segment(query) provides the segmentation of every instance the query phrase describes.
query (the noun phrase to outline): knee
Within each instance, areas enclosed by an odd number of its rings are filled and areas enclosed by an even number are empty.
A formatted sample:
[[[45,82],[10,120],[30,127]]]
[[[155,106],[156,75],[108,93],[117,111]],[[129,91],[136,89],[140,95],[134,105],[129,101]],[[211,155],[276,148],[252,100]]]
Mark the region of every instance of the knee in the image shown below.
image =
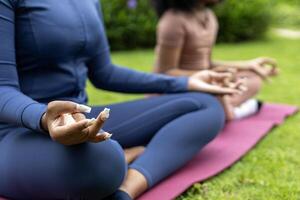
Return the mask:
[[[212,106],[218,108],[222,108],[222,107],[219,100],[214,96],[210,94],[206,93],[196,92],[187,92],[189,93],[184,93],[184,95],[183,97],[190,100],[190,103],[192,103],[199,109],[208,107]]]
[[[98,153],[90,152],[91,155],[85,155],[90,158],[86,163],[81,159],[80,163],[77,163],[77,166],[69,166],[70,170],[75,172],[72,177],[69,173],[67,178],[64,180],[68,188],[68,196],[78,198],[78,197],[86,199],[100,199],[105,197],[113,193],[119,188],[122,183],[124,179],[126,174],[127,168],[122,148],[114,141],[106,141],[105,144],[97,144],[106,146],[105,145],[109,148],[99,148]],[[92,163],[90,160],[92,158]]]
[[[249,93],[250,91],[253,96],[257,94],[261,89],[263,84],[263,80],[259,77],[257,76],[253,76],[248,82],[248,87]]]
[[[205,111],[203,123],[205,123],[205,125],[207,129],[207,133],[206,142],[208,142],[214,139],[223,128],[225,124],[226,119],[224,109],[219,99],[218,99],[214,96],[209,94],[205,94],[207,95],[202,96],[202,99],[204,106]]]
[[[224,109],[220,101],[214,96],[209,94],[203,93],[192,92],[187,95],[194,103],[194,104],[198,106],[198,115],[196,115],[195,119],[204,125],[202,126],[201,124],[201,129],[205,130],[202,134],[198,134],[190,136],[196,140],[197,141],[202,144],[203,142],[206,143],[210,141],[217,136],[220,131],[221,131],[225,124],[225,114]],[[192,131],[191,134],[195,134]]]
[[[222,105],[220,101],[216,96],[206,93],[205,93],[194,92],[190,93],[191,98],[193,98],[196,103],[197,101],[199,108],[211,108],[216,111],[214,112],[219,114],[218,115],[219,117],[223,115],[224,115],[224,110]]]
[[[214,96],[206,93],[194,92],[190,92],[188,93],[184,93],[179,96],[181,97],[176,99],[180,104],[176,104],[176,111],[180,107],[186,109],[186,112],[195,112],[192,119],[197,123],[202,123],[199,126],[199,130],[195,131],[190,131],[185,134],[186,137],[189,133],[188,139],[193,141],[197,146],[201,144],[206,143],[216,137],[216,136],[224,126],[225,120],[225,115],[223,107],[218,99]],[[203,132],[199,131],[203,129]],[[177,106],[181,105],[183,106]],[[198,133],[201,132],[201,134]]]

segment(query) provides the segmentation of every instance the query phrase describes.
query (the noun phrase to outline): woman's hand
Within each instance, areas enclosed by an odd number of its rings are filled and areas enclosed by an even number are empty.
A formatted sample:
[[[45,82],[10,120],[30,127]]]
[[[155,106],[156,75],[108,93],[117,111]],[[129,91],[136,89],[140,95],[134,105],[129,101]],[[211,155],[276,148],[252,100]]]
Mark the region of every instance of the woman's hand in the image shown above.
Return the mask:
[[[86,142],[100,142],[105,140],[111,137],[111,134],[104,132],[99,132],[107,118],[102,111],[96,119],[86,119],[84,115],[82,114],[82,110],[78,104],[73,102],[67,101],[53,101],[48,104],[48,107],[46,112],[42,118],[41,124],[44,130],[48,131],[50,135],[53,140],[65,145],[72,145],[81,143]]]
[[[188,83],[188,89],[192,91],[197,91],[211,93],[213,94],[226,95],[240,94],[246,90],[248,89],[243,86],[243,81],[241,80],[235,80],[234,75],[231,73],[221,73],[213,71],[208,70],[204,70],[199,72],[198,72],[191,76],[190,77]]]
[[[277,75],[279,72],[277,67],[277,63],[274,59],[263,57],[259,58],[257,58],[246,62],[244,67],[245,69],[254,71],[257,74],[263,79],[265,80],[269,78],[268,77]]]

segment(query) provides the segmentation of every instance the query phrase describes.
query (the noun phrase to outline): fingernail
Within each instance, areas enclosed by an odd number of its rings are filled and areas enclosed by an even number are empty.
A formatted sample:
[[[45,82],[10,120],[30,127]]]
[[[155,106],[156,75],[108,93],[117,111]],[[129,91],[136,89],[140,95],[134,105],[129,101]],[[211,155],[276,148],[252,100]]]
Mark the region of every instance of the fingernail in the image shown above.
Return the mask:
[[[104,108],[104,109],[101,113],[101,118],[104,120],[108,119],[110,114],[110,109],[108,108]]]
[[[89,118],[88,125],[89,126],[90,126],[97,120],[94,118],[90,119]]]
[[[104,134],[102,133],[97,133],[96,136],[100,136]]]
[[[98,136],[104,135],[104,139],[106,140],[110,138],[111,138],[112,134],[111,134],[107,132],[100,132],[95,135]]]
[[[81,104],[77,104],[76,109],[81,112],[90,113],[91,111],[91,107]]]
[[[106,140],[111,138],[112,136],[112,134],[106,133],[105,138]]]

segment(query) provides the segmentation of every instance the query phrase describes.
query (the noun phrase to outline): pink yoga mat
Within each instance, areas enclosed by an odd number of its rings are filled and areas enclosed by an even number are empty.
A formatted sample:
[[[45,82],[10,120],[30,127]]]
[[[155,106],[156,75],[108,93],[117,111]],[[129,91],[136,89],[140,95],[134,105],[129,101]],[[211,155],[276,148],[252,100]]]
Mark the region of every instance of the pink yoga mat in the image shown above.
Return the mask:
[[[149,191],[139,198],[139,200],[166,200],[173,199],[179,195],[195,183],[203,181],[219,173],[233,164],[237,161],[251,149],[262,138],[275,126],[281,124],[287,116],[294,114],[298,109],[292,106],[271,104],[267,104],[262,108],[261,112],[257,115],[243,120],[231,122],[232,123],[227,124],[223,132],[213,141],[209,144],[190,162],[184,167]]]
[[[233,164],[254,147],[256,143],[266,135],[273,127],[282,123],[286,117],[295,113],[299,109],[296,107],[284,105],[268,104],[263,106],[261,112],[255,116],[245,119],[228,123],[222,132],[219,136],[198,153],[195,158],[184,167],[173,175],[166,179],[139,198],[139,200],[168,200],[173,199],[178,196],[195,183],[203,181],[221,172]]]

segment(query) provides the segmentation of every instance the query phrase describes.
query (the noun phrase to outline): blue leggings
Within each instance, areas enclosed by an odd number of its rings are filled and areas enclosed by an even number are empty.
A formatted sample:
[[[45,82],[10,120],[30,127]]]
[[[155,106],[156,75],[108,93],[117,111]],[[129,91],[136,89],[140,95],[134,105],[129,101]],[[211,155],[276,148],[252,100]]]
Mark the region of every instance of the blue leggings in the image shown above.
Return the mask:
[[[155,97],[123,103],[104,106],[94,107],[88,118],[95,117],[105,107],[111,108],[111,115],[103,129],[114,134],[112,139],[101,143],[87,143],[71,146],[64,146],[53,141],[46,135],[39,134],[24,128],[7,129],[6,132],[0,131],[0,134],[5,134],[0,143],[0,196],[16,199],[101,199],[111,194],[118,189],[124,179],[128,167],[139,171],[147,178],[149,188],[168,176],[191,160],[195,154],[215,137],[224,125],[224,112],[217,99],[207,94],[197,93],[182,93]],[[132,147],[146,144],[146,151],[129,166],[125,162],[122,148]]]

